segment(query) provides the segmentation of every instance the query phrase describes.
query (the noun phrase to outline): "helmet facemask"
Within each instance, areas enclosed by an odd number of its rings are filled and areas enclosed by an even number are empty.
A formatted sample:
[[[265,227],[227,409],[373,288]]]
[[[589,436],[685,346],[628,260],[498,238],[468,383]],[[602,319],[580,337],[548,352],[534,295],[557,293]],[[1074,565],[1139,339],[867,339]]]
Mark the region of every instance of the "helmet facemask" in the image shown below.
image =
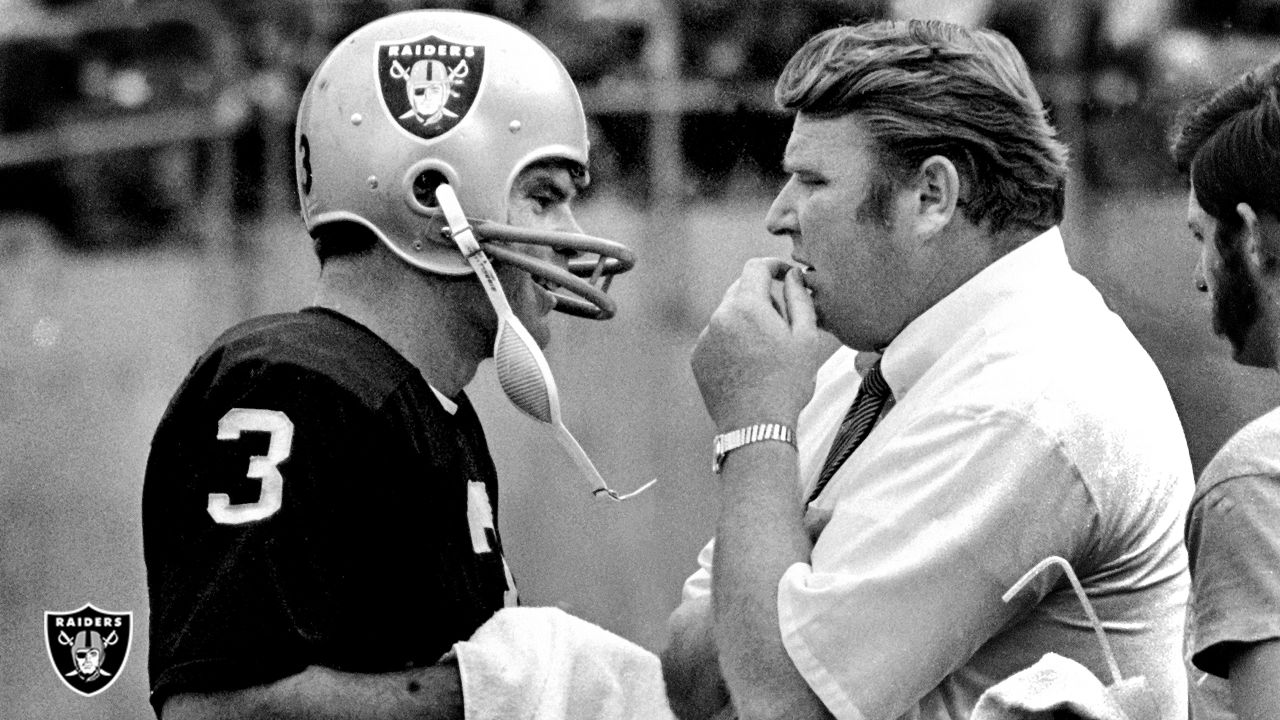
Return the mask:
[[[494,356],[499,382],[508,399],[525,414],[551,427],[557,440],[569,454],[592,486],[594,495],[620,501],[636,496],[654,484],[656,478],[629,493],[621,494],[609,487],[581,446],[562,422],[557,387],[547,362],[536,342],[513,312],[485,251],[481,248],[452,188],[446,183],[441,183],[435,193],[447,222],[446,235],[452,239],[474,269],[496,314],[498,324],[494,347]],[[570,273],[559,271],[565,280],[593,287]],[[502,254],[531,259],[527,255],[502,247]],[[602,255],[597,268],[606,261]],[[489,245],[490,252],[498,246]]]
[[[508,223],[463,216],[483,251],[499,261],[518,268],[558,288],[553,294],[556,300],[555,311],[576,317],[598,320],[611,319],[617,312],[616,302],[607,294],[614,276],[634,268],[635,256],[630,249],[618,242],[579,233],[519,227]],[[435,194],[439,185],[452,183],[441,171],[428,169],[417,175],[413,183],[411,205],[419,208],[427,224],[427,241],[448,242],[451,230]],[[572,254],[567,270],[556,265],[511,248],[510,244],[537,245]],[[422,269],[431,270],[402,253],[401,258]]]

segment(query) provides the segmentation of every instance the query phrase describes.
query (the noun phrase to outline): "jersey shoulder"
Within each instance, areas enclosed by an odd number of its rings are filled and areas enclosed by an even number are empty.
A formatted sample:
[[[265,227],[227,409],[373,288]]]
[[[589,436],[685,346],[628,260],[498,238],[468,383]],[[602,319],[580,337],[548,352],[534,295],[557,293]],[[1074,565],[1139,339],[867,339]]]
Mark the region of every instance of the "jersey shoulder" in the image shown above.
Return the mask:
[[[290,393],[305,392],[342,396],[374,410],[407,381],[422,377],[414,366],[373,332],[338,313],[316,307],[297,312],[268,315],[247,320],[225,331],[195,363],[170,404],[170,414],[180,405],[194,400],[217,405],[237,402],[241,396],[266,393],[278,395],[287,403]]]
[[[298,312],[270,315],[252,319],[230,329],[217,340],[197,365],[216,365],[219,376],[231,380],[241,375],[251,381],[256,374],[272,368],[290,368],[297,373],[328,378],[333,384],[371,405],[377,404],[409,378],[420,374],[412,364],[372,331],[339,313],[319,308],[308,308]]]

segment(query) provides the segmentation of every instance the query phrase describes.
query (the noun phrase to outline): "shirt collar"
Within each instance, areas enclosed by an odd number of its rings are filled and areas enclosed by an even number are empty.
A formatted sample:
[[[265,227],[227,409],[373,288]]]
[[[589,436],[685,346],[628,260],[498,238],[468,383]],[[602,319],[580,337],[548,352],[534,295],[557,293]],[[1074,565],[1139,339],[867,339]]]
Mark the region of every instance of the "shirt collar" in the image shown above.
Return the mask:
[[[448,414],[453,415],[457,413],[459,406],[455,401],[445,395],[436,388],[428,384],[443,408]]]
[[[992,310],[1027,288],[1044,288],[1050,278],[1070,268],[1060,231],[1053,227],[996,260],[909,323],[885,349],[880,367],[895,396],[900,399],[951,346]]]

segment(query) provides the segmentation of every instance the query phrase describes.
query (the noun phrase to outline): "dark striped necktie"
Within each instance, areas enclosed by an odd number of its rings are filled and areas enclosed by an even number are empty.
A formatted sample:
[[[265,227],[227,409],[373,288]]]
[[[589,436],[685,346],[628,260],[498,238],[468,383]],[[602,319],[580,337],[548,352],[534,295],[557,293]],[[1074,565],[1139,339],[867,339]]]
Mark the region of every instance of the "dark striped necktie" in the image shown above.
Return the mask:
[[[829,481],[852,453],[866,439],[887,404],[892,398],[892,392],[881,372],[881,364],[878,359],[863,378],[856,397],[840,426],[832,446],[825,461],[817,482],[808,500],[809,504],[818,497]]]

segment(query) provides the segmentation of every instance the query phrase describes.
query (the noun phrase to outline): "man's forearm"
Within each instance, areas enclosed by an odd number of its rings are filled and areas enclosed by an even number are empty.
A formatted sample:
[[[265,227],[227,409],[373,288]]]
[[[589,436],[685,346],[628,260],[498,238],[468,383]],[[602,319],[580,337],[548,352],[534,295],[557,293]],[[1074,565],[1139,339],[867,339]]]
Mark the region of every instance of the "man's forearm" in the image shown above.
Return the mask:
[[[723,504],[717,532],[713,594],[715,624],[722,671],[741,719],[782,718],[829,717],[829,713],[796,669],[782,642],[777,606],[778,583],[786,569],[797,562],[808,562],[811,548],[803,529],[800,497],[798,493],[794,450],[780,443],[764,442],[741,447],[727,458],[723,471]]]
[[[357,717],[370,720],[461,720],[464,716],[461,682],[457,664],[446,663],[402,672],[372,674],[346,673],[314,665],[297,674],[270,684],[233,691],[210,693],[186,693],[173,696],[164,704],[162,720],[201,720],[239,718],[346,720]]]

